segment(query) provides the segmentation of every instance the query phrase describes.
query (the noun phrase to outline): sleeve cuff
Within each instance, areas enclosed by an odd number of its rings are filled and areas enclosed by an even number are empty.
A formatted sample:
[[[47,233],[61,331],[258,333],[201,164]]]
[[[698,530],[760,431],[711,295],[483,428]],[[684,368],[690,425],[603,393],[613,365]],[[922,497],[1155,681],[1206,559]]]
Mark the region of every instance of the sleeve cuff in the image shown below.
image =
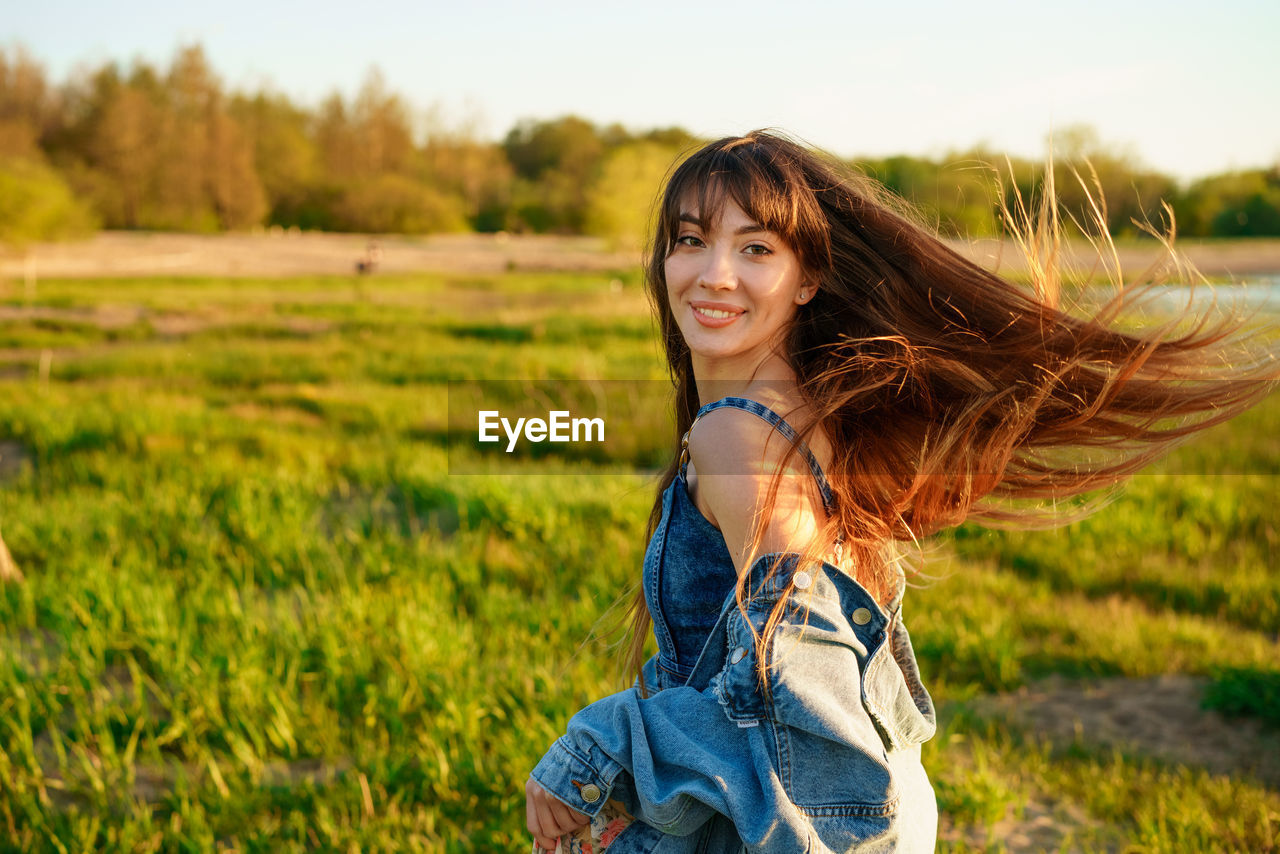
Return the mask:
[[[603,762],[593,764],[588,757],[583,756],[562,736],[552,746],[532,771],[531,777],[549,793],[572,808],[594,818],[607,801],[620,766],[602,755]],[[597,766],[602,767],[604,771],[596,771]]]

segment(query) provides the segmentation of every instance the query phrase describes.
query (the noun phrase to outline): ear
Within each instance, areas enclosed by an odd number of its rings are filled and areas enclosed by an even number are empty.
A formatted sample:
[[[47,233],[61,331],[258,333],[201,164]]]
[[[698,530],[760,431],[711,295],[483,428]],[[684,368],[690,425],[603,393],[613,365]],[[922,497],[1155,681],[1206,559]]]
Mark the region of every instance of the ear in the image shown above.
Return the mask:
[[[817,293],[818,289],[817,283],[811,280],[807,280],[801,287],[796,296],[795,301],[798,305],[803,305],[811,301]]]

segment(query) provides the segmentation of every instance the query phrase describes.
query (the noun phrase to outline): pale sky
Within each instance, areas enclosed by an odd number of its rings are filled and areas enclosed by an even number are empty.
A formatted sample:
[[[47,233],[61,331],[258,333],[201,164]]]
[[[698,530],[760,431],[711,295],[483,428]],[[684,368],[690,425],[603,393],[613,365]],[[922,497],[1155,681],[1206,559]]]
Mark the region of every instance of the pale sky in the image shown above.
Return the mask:
[[[77,64],[141,58],[166,68],[179,45],[199,41],[229,89],[270,87],[312,107],[331,91],[354,94],[372,65],[380,68],[388,85],[423,113],[434,106],[452,123],[478,117],[483,135],[499,139],[519,119],[577,114],[599,123],[619,122],[633,130],[678,124],[702,136],[720,136],[772,125],[843,156],[911,154],[934,156],[980,143],[1015,154],[1041,157],[1050,130],[1088,122],[1111,147],[1131,150],[1145,164],[1184,180],[1219,171],[1280,163],[1280,2],[1268,0],[1074,2],[796,2],[784,11],[781,3],[576,0],[335,3],[330,0],[227,0],[196,4],[154,0],[0,0],[0,45],[24,44],[58,82]]]

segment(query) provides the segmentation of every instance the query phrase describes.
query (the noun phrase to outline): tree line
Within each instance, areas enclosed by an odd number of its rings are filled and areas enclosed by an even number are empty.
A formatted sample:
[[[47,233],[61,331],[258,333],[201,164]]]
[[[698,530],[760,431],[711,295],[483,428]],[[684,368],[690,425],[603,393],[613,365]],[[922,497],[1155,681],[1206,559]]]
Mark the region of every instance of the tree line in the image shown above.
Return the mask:
[[[81,71],[56,86],[25,49],[0,49],[0,240],[12,242],[81,233],[97,227],[208,232],[275,226],[336,231],[422,233],[464,231],[593,234],[634,241],[646,233],[656,190],[674,162],[701,142],[679,127],[632,132],[617,124],[601,126],[575,116],[520,121],[499,141],[483,140],[475,128],[416,111],[373,70],[353,99],[334,94],[312,109],[271,91],[227,92],[199,45],[181,48],[165,70],[137,60],[127,68],[116,62]],[[1162,199],[1172,205],[1181,236],[1280,235],[1280,166],[1215,174],[1182,187],[1169,176],[1143,167],[1134,155],[1109,150],[1088,127],[1077,127],[1055,137],[1056,189],[1067,216],[1090,220],[1088,200],[1072,169],[1101,188],[1108,228],[1117,236],[1138,233],[1134,221],[1159,221]],[[915,204],[943,233],[976,237],[999,234],[1000,193],[1037,194],[1039,165],[979,148],[934,159],[906,155],[851,162]],[[998,187],[992,170],[1005,176]]]

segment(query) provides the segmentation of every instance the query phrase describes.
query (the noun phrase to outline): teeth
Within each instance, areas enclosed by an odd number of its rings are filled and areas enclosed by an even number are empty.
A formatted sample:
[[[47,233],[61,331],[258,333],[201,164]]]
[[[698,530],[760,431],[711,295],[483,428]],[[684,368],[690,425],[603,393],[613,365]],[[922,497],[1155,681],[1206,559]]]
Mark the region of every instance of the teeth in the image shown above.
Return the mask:
[[[709,317],[720,319],[733,317],[737,313],[732,312],[706,308],[698,308],[697,311],[702,314]]]

